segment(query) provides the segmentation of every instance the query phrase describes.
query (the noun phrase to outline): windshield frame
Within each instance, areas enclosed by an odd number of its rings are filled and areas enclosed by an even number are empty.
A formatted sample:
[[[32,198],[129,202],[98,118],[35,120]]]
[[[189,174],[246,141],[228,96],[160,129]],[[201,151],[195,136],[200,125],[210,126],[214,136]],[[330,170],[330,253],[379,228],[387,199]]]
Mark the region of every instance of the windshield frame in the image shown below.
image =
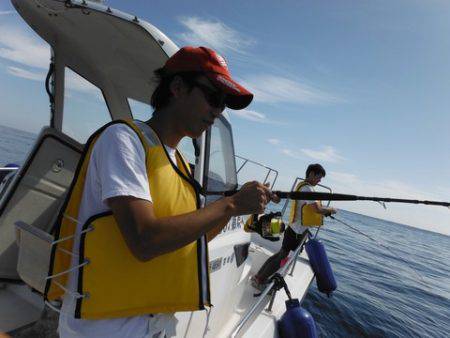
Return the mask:
[[[226,190],[236,190],[238,187],[237,174],[236,169],[235,154],[234,141],[231,124],[222,114],[218,119],[222,123],[226,130],[229,134],[230,138],[227,138],[229,142],[228,149],[232,149],[232,153],[226,157],[234,164],[234,173],[230,173],[225,170],[226,178],[231,177],[228,175],[233,175],[235,180],[234,185]],[[209,195],[211,193],[218,192],[220,191],[212,191],[208,190],[208,181],[209,177],[208,175],[210,167],[210,158],[212,130],[213,126],[217,123],[210,127],[206,130],[205,145],[205,159],[203,171],[203,178],[202,185],[205,195]],[[225,182],[226,184],[229,182]]]

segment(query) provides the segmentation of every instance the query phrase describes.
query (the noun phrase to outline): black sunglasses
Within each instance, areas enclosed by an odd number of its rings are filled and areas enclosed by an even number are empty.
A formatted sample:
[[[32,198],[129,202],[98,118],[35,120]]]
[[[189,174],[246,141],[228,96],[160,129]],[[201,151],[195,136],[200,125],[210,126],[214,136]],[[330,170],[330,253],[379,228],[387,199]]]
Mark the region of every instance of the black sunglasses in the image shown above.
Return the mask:
[[[219,91],[213,89],[204,84],[200,83],[196,81],[192,81],[192,85],[199,88],[203,93],[208,103],[211,107],[217,108],[221,108],[221,109],[225,108],[225,103],[226,95],[223,93]]]

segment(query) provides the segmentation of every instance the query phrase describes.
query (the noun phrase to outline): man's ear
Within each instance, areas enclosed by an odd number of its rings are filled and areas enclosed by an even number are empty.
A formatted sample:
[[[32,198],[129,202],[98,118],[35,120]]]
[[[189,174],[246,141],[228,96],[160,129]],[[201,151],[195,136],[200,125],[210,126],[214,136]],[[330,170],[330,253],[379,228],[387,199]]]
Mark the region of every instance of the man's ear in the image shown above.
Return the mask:
[[[169,87],[170,89],[170,91],[174,98],[177,98],[186,91],[186,85],[183,80],[180,76],[175,76],[172,80]]]

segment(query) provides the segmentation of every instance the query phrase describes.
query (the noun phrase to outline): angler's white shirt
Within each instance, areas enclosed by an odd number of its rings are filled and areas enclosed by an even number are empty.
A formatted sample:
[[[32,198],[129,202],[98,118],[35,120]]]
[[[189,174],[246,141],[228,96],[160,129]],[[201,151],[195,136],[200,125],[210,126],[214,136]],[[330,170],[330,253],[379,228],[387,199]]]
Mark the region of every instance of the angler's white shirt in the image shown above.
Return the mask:
[[[305,200],[298,200],[297,205],[297,207],[294,220],[293,221],[290,225],[294,232],[298,234],[302,234],[305,231],[311,227],[306,227],[301,224],[301,210],[304,204],[313,204],[317,201]],[[299,191],[302,192],[313,192],[315,191],[312,185],[306,184],[301,187]]]
[[[120,196],[131,196],[152,202],[145,163],[145,151],[136,133],[129,126],[122,124],[116,124],[105,129],[98,139],[94,146],[89,164],[82,198],[80,206],[77,233],[79,233],[82,225],[90,216],[110,210],[106,202],[108,198]],[[155,334],[165,329],[169,334],[174,334],[176,319],[172,314],[158,314],[154,316],[147,315],[123,318],[100,320],[86,320],[74,318],[74,311],[76,302],[74,298],[66,294],[63,301],[62,313],[60,317],[58,330],[61,338],[79,338],[83,337],[102,338],[132,338],[151,337]],[[146,137],[147,141],[150,145],[157,144],[157,140],[149,127],[141,122],[136,122]],[[75,290],[78,269],[69,275],[69,290]],[[176,165],[175,154],[175,149],[165,146],[172,160]],[[79,236],[76,236],[74,243],[74,252],[78,254]],[[72,266],[77,265],[77,258],[72,258]]]

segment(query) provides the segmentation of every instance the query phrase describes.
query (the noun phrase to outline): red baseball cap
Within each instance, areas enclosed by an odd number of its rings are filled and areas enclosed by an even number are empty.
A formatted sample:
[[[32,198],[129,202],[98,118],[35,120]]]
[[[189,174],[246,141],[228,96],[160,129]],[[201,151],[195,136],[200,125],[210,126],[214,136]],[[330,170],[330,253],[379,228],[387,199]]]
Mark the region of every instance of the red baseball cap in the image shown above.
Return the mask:
[[[182,48],[166,61],[164,67],[169,73],[188,72],[202,72],[212,82],[215,87],[220,89],[226,94],[225,103],[227,107],[237,110],[247,107],[251,102],[254,95],[245,88],[232,79],[226,62],[223,57],[211,49],[204,47],[197,47],[187,46]]]

